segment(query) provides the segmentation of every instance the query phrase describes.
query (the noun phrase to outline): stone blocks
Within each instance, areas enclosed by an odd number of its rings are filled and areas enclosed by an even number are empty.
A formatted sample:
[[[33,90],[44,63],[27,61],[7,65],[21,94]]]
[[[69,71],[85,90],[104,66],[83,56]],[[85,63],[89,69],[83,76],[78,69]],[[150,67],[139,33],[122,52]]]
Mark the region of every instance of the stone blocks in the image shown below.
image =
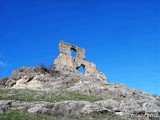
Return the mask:
[[[97,78],[105,82],[108,82],[106,77],[103,73],[99,72],[95,64],[91,62],[87,61],[86,62],[85,49],[72,45],[63,41],[60,41],[59,46],[60,54],[54,62],[55,68],[57,70],[64,72],[64,73],[73,74],[77,76],[84,75],[84,76]],[[78,71],[78,70],[81,66],[84,69],[85,73],[83,74],[79,72]],[[75,51],[76,55],[74,58],[71,54],[71,52],[72,50]]]

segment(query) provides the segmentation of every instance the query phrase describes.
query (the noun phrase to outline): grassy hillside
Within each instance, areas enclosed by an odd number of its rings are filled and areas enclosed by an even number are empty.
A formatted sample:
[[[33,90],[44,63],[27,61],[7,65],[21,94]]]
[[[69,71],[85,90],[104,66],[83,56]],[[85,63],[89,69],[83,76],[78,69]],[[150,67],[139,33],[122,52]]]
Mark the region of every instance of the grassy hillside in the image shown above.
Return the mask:
[[[0,89],[0,100],[17,100],[30,102],[31,101],[42,101],[53,102],[57,102],[69,100],[83,100],[91,102],[94,102],[99,100],[103,100],[103,98],[99,96],[90,95],[86,95],[74,92],[60,91],[53,92],[41,91],[37,91],[22,89]]]

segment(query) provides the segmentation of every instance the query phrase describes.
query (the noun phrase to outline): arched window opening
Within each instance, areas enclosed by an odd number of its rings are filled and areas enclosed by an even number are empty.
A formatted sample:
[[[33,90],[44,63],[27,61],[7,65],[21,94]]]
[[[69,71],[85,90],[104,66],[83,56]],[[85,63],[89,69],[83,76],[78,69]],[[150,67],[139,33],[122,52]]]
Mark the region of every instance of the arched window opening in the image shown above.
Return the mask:
[[[81,66],[77,68],[78,72],[82,74],[85,74],[85,68],[84,70],[85,66],[83,65],[81,65]]]
[[[72,57],[76,57],[76,50],[72,48],[71,49],[71,53]]]

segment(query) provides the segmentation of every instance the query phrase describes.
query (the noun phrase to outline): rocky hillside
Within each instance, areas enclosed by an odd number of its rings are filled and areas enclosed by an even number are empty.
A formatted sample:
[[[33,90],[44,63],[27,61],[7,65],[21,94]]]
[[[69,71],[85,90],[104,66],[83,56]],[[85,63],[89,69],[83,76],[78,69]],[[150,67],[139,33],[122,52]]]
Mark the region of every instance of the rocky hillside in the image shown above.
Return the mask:
[[[59,120],[63,119],[80,120],[150,120],[148,119],[156,120],[160,120],[160,97],[147,94],[147,93],[133,89],[128,88],[121,84],[111,84],[103,73],[99,72],[95,64],[86,60],[85,54],[85,50],[76,46],[61,41],[59,45],[60,50],[60,54],[57,58],[54,63],[54,67],[47,68],[43,64],[39,67],[24,67],[20,69],[14,71],[10,77],[6,78],[0,79],[0,119],[5,120],[22,120],[20,119],[26,120],[30,119],[37,120]],[[85,74],[78,72],[79,67],[83,67]],[[72,57],[71,53],[72,48],[76,53],[76,57]]]
[[[60,72],[53,69],[49,69],[42,67],[25,68],[25,67],[18,70],[14,71],[10,77],[0,80],[1,93],[0,96],[1,99],[0,104],[1,114],[4,114],[5,110],[13,108],[24,109],[30,113],[45,114],[53,115],[58,114],[72,114],[73,116],[86,115],[109,115],[107,114],[119,116],[119,118],[123,117],[127,119],[131,119],[139,117],[143,118],[153,118],[157,119],[160,114],[160,98],[148,94],[134,89],[130,89],[123,85],[119,84],[111,84],[105,83],[96,78],[89,78],[83,75],[78,77],[73,74],[65,74]]]

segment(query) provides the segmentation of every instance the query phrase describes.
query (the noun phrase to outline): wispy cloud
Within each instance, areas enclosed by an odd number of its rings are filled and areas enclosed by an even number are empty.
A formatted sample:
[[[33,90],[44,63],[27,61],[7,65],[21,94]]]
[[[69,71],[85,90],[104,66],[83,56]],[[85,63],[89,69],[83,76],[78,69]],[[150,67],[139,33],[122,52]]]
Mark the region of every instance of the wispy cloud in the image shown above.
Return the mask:
[[[5,62],[1,61],[0,62],[0,67],[6,67],[7,66]]]
[[[7,65],[7,63],[3,56],[0,54],[0,67],[6,67]]]

